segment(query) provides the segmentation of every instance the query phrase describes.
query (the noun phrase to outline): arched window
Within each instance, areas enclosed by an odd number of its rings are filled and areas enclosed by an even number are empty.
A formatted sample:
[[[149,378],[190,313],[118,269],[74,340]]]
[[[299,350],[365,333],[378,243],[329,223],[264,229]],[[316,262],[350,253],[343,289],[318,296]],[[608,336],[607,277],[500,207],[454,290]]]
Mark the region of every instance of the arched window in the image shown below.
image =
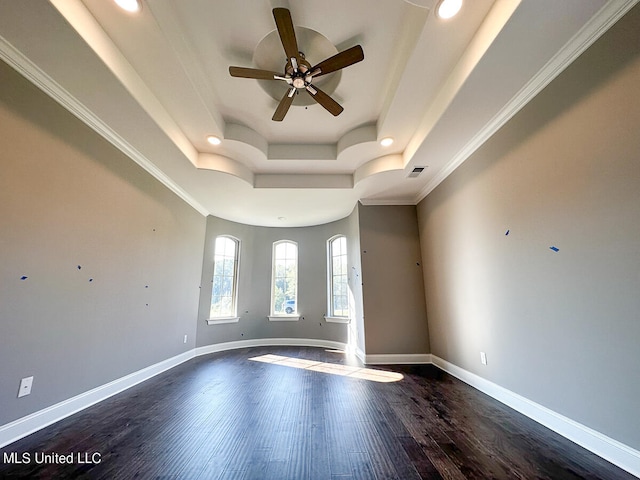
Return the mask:
[[[288,240],[283,240],[273,243],[272,279],[271,315],[276,316],[297,315],[297,291],[298,249],[296,243]]]
[[[349,307],[347,253],[347,244],[346,237],[342,235],[338,235],[328,240],[328,317],[345,318],[349,316]]]
[[[239,240],[228,236],[218,236],[215,241],[213,282],[210,315],[210,319],[235,317],[237,315],[236,310],[236,298],[238,274]]]

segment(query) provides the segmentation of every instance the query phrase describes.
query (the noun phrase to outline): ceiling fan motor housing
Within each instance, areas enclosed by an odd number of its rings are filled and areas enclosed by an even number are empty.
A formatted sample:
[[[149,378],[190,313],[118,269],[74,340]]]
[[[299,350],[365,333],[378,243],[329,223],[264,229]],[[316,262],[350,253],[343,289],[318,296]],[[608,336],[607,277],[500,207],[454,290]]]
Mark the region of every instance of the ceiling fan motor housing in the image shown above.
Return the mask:
[[[293,64],[292,59],[288,60],[285,66],[285,75],[291,78],[290,84],[296,88],[300,89],[304,88],[312,82],[312,75],[310,74],[311,66],[309,62],[304,58],[304,54],[300,51],[300,56],[296,59],[297,67]]]

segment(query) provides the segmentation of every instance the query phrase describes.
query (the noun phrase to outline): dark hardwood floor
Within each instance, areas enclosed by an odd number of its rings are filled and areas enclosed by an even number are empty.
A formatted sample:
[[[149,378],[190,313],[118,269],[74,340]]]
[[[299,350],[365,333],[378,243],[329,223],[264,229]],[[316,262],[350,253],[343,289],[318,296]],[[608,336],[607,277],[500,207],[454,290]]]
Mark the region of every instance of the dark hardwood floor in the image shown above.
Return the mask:
[[[273,347],[244,349],[198,357],[0,450],[0,478],[80,478],[103,479],[151,478],[202,479],[316,479],[339,480],[372,479],[630,479],[634,477],[432,366],[370,367],[403,374],[402,380],[390,382],[371,371],[344,375],[352,370],[315,365],[313,370],[275,363],[250,360],[267,354],[339,365],[359,365],[356,360],[338,352],[319,348]],[[4,462],[13,453],[31,461],[20,464]],[[72,464],[61,464],[62,458],[72,460]]]

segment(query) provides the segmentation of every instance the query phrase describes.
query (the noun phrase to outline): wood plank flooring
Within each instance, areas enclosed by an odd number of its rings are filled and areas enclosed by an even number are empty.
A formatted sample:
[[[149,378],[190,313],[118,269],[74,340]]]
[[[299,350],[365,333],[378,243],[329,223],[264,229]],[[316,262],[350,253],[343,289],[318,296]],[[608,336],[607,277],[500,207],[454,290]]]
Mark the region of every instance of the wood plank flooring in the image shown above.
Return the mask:
[[[630,479],[634,477],[432,366],[370,367],[403,374],[402,380],[387,383],[251,360],[269,354],[335,364],[360,366],[356,360],[338,352],[319,348],[273,347],[242,349],[198,357],[0,450],[0,478],[177,479],[341,480],[400,479]],[[74,455],[70,464],[41,462],[43,454]],[[12,453],[30,458],[30,462],[19,464],[5,461]]]

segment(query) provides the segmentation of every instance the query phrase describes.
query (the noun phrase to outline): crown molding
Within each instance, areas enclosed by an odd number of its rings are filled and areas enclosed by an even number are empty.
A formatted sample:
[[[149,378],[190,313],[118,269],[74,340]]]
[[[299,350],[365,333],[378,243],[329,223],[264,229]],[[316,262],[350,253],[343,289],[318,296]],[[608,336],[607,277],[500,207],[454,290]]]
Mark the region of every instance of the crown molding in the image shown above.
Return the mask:
[[[570,65],[578,57],[634,6],[639,0],[609,0],[587,24],[583,26],[519,92],[481,129],[477,133],[419,192],[415,199],[416,204],[421,201],[465,161],[482,145],[540,92],[544,88]]]
[[[62,87],[14,47],[4,37],[0,36],[0,58],[8,64],[51,98],[134,161],[155,178],[204,216],[210,215],[208,210],[174,182],[139,151],[112,129],[84,105]]]
[[[365,199],[360,199],[360,203],[365,206],[415,206],[416,204],[412,200],[400,199],[369,199],[363,198]]]

